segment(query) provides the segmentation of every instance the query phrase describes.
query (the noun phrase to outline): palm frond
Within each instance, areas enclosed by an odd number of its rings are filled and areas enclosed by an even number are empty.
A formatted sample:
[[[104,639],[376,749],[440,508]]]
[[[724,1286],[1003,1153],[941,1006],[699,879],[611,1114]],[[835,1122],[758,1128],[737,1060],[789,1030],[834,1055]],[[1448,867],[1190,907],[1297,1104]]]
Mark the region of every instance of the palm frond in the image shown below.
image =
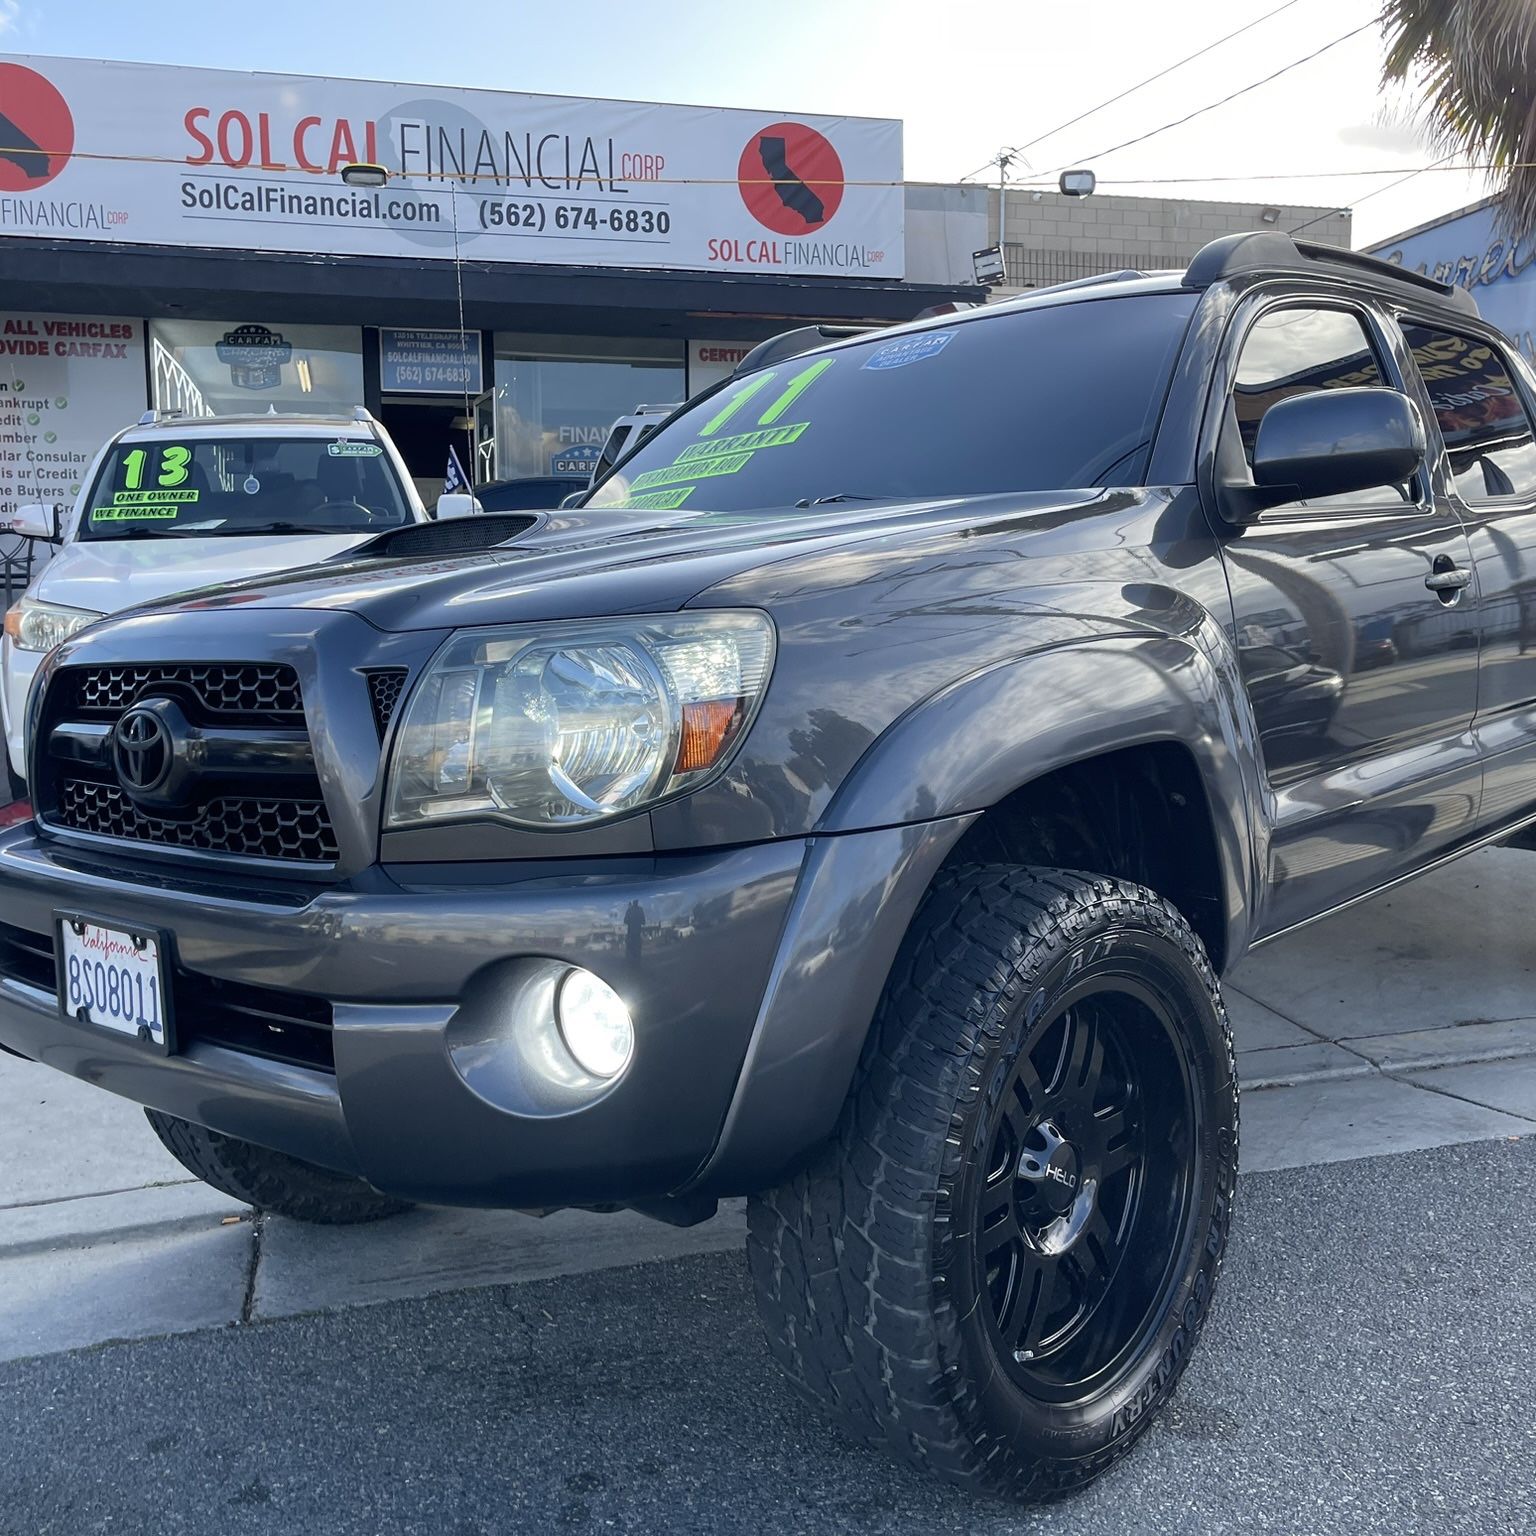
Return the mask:
[[[1536,0],[1387,0],[1382,17],[1387,43],[1383,82],[1415,86],[1422,96],[1421,120],[1438,148],[1496,167],[1502,172],[1501,223],[1505,233],[1518,238],[1536,232]]]

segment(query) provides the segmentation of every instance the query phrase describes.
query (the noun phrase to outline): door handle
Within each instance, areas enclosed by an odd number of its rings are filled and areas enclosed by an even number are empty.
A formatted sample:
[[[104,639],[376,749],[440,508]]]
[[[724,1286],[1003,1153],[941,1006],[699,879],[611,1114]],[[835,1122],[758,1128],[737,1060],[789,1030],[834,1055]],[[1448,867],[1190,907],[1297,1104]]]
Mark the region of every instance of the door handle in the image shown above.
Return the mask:
[[[1453,566],[1447,569],[1437,570],[1425,577],[1424,584],[1429,590],[1438,594],[1457,592],[1468,587],[1471,582],[1471,573],[1465,569]]]

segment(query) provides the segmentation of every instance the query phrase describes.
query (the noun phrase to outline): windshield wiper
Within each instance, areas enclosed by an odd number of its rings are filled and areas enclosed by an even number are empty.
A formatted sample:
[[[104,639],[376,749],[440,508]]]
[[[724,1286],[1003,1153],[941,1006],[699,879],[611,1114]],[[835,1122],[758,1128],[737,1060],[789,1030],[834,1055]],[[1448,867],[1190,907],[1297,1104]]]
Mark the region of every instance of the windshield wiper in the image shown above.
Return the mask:
[[[288,521],[274,521],[269,523],[232,526],[222,531],[227,535],[304,534],[331,534],[364,533],[371,530],[363,527],[344,527]]]
[[[149,539],[175,539],[199,537],[201,533],[192,531],[178,531],[164,528],[147,527],[107,533],[95,533],[87,534],[82,542],[102,542]]]
[[[795,502],[794,506],[800,510],[822,505],[854,501],[871,501],[891,498],[878,496],[840,492],[811,498],[804,498]]]

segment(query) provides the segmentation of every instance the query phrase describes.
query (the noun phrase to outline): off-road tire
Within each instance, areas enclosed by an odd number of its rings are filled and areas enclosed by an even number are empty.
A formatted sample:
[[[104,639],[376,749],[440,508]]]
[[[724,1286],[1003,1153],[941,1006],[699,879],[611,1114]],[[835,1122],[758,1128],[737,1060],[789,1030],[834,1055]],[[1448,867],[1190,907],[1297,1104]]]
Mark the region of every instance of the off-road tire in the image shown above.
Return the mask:
[[[146,1109],[147,1118],[163,1145],[188,1170],[210,1186],[261,1211],[273,1212],[308,1224],[347,1225],[377,1221],[411,1209],[410,1203],[382,1195],[363,1181],[196,1125],[152,1109]]]
[[[1238,1106],[1230,1028],[1204,948],[1180,912],[1144,886],[1076,872],[982,864],[944,873],[926,897],[895,963],[836,1133],[801,1173],[749,1202],[748,1262],[772,1354],[796,1388],[860,1442],[884,1448],[969,1490],[1024,1501],[1051,1501],[1078,1489],[1124,1456],[1174,1389],[1206,1320],[1226,1243],[1237,1174]],[[986,1271],[964,1200],[1000,1176],[981,1168],[988,1148],[976,1146],[983,1122],[1002,1113],[1031,1025],[1074,987],[1118,985],[1116,967],[1146,970],[1177,1002],[1156,1030],[1170,1061],[1183,1049],[1190,1116],[1181,1239],[1169,1238],[1166,1267],[1141,1284],[1150,1298],[1140,1348],[1127,1344],[1125,1373],[1077,1403],[1041,1402],[1021,1388],[974,1319],[984,1305]],[[1009,1369],[1029,1372],[1014,1353]]]

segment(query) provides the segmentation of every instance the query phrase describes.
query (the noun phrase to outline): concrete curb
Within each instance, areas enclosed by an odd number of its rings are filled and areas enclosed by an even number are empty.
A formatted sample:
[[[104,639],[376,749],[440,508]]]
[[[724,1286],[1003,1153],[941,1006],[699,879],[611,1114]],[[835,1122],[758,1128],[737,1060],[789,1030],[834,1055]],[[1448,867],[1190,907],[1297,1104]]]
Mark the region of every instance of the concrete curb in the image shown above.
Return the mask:
[[[1256,1049],[1238,1052],[1239,1083],[1246,1092],[1383,1073],[1414,1072],[1536,1057],[1536,1019],[1478,1022],[1403,1033],[1353,1037],[1343,1041],[1320,1040],[1307,1044]]]
[[[86,1248],[172,1232],[186,1228],[214,1228],[230,1217],[249,1217],[249,1208],[198,1182],[194,1181],[91,1195],[0,1209],[0,1258],[68,1248]]]

